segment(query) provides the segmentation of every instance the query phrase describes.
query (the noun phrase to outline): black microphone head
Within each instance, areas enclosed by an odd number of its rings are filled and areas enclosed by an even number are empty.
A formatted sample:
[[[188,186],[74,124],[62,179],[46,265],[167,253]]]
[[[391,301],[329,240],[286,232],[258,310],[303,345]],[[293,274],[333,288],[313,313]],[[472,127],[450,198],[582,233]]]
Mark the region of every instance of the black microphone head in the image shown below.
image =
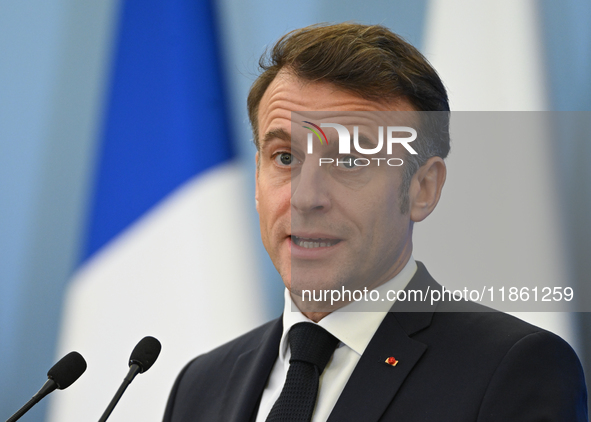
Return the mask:
[[[135,347],[130,357],[129,365],[136,364],[140,367],[140,373],[147,371],[151,367],[158,357],[161,350],[161,343],[153,337],[147,336],[142,339]]]
[[[49,370],[47,374],[48,378],[53,380],[57,385],[57,389],[64,389],[68,387],[78,379],[85,371],[87,367],[85,359],[77,352],[73,351],[66,355]]]

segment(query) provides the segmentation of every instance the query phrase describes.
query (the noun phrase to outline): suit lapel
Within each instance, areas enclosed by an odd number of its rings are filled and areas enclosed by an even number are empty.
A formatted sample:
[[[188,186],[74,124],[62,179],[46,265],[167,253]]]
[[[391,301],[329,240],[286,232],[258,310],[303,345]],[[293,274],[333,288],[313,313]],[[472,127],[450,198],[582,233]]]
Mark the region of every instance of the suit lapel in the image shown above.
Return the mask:
[[[330,415],[328,422],[366,421],[370,422],[377,421],[391,402],[404,381],[428,347],[424,344],[411,338],[413,334],[429,326],[435,307],[426,302],[410,307],[408,303],[396,302],[378,329],[361,358]],[[237,358],[224,395],[223,401],[226,405],[221,419],[235,422],[250,422],[257,409],[259,401],[278,354],[279,344],[282,333],[282,317],[272,323],[262,337],[258,346],[246,351]],[[425,291],[439,286],[430,276],[422,264],[417,262],[418,269],[406,290],[415,289]],[[400,362],[394,367],[384,362],[390,356],[394,357]]]
[[[366,421],[371,422],[378,421],[413,368],[428,346],[409,337],[430,325],[435,307],[428,302],[416,304],[410,308],[408,303],[396,302],[379,327],[359,361],[329,417],[328,422]],[[406,290],[414,289],[426,291],[428,286],[433,289],[438,285],[430,276],[422,264],[417,261],[418,269]],[[399,361],[395,367],[388,364],[384,361],[391,356]]]
[[[249,422],[257,408],[268,378],[278,354],[279,344],[282,333],[282,317],[272,323],[262,338],[259,346],[245,352],[237,358],[230,377],[223,402],[226,406],[220,420],[240,422]]]

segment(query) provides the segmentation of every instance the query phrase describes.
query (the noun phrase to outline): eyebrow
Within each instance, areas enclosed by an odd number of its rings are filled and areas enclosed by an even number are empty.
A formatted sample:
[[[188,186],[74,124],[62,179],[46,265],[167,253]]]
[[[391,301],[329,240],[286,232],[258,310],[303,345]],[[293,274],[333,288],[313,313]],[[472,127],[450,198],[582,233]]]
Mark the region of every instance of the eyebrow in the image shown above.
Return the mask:
[[[261,145],[261,149],[272,140],[277,139],[283,140],[291,143],[291,135],[283,129],[279,128],[271,130],[265,134],[262,140]],[[361,147],[366,148],[374,148],[378,145],[375,143],[366,136],[360,133],[358,139]],[[351,146],[353,143],[353,138],[351,138]]]
[[[274,139],[280,139],[286,141],[291,141],[291,135],[287,133],[284,129],[275,129],[266,133],[263,138],[261,143],[261,147],[262,147],[269,142]]]
[[[377,147],[377,143],[375,143],[366,136],[362,134],[359,134],[358,139],[360,147],[368,149]],[[353,145],[353,137],[351,137],[351,145]]]

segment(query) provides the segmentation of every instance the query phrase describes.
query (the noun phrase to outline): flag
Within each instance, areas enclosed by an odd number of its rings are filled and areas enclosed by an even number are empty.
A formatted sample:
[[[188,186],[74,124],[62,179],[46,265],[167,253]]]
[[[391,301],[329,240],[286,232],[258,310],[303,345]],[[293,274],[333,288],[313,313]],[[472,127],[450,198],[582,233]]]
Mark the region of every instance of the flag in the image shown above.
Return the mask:
[[[449,173],[440,204],[428,219],[415,227],[415,258],[424,260],[442,284],[456,280],[477,280],[479,285],[518,287],[525,281],[534,281],[540,287],[561,285],[569,280],[561,222],[557,188],[558,166],[552,164],[553,145],[550,127],[538,127],[539,136],[528,136],[517,140],[506,133],[492,141],[486,134],[498,128],[482,125],[479,134],[468,141],[464,137],[453,143],[454,123],[469,118],[464,111],[476,111],[471,118],[491,122],[509,118],[507,113],[503,117],[496,112],[513,112],[512,118],[524,120],[533,118],[531,111],[549,110],[547,73],[544,65],[539,3],[531,1],[515,2],[510,0],[478,2],[466,0],[431,0],[427,10],[423,51],[444,82],[448,91],[452,113],[452,149],[448,162]],[[570,314],[545,312],[533,313],[518,312],[516,316],[559,334],[576,347],[576,339]],[[433,246],[434,240],[445,246],[445,255]]]
[[[161,356],[150,371],[136,379],[111,417],[111,421],[158,420],[162,417],[167,396],[177,374],[191,358],[244,332],[263,320],[263,312],[259,297],[252,243],[253,236],[247,223],[249,210],[255,202],[245,196],[246,177],[234,157],[213,9],[208,0],[177,0],[168,2],[131,0],[122,3],[92,189],[89,195],[86,231],[80,263],[68,287],[58,355],[77,350],[87,359],[88,370],[67,394],[56,394],[50,406],[49,420],[64,422],[99,418],[127,372],[129,354],[140,339],[150,334],[162,342]]]

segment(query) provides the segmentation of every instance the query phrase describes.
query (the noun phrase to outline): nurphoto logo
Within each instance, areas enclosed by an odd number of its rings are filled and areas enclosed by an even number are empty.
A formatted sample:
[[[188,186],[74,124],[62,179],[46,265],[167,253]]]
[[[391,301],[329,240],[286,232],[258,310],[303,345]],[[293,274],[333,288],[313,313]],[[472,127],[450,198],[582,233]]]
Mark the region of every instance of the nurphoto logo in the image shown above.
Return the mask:
[[[359,126],[353,126],[353,145],[357,153],[365,155],[375,155],[382,151],[385,143],[386,145],[386,154],[391,156],[393,149],[393,144],[401,144],[410,154],[416,155],[418,153],[408,144],[416,140],[417,134],[416,129],[405,126],[387,126],[385,130],[383,125],[378,127],[378,141],[376,145],[365,137],[359,135]],[[339,154],[351,154],[351,135],[349,131],[345,126],[335,123],[321,123],[320,126],[308,121],[303,121],[307,126],[302,126],[312,132],[307,134],[307,154],[313,154],[313,144],[314,134],[319,141],[321,145],[328,145],[328,138],[322,128],[332,128],[336,130],[338,134],[338,138]],[[376,161],[379,167],[381,161],[386,161],[387,165],[392,166],[399,166],[403,164],[403,160],[399,158],[378,158],[352,157],[347,160],[340,160],[333,158],[319,158],[319,165],[326,164],[346,164],[358,166],[368,166],[372,161]],[[407,133],[411,135],[407,137],[393,136],[400,133]],[[360,144],[371,146],[368,148],[364,147]],[[386,139],[384,140],[384,131]]]

